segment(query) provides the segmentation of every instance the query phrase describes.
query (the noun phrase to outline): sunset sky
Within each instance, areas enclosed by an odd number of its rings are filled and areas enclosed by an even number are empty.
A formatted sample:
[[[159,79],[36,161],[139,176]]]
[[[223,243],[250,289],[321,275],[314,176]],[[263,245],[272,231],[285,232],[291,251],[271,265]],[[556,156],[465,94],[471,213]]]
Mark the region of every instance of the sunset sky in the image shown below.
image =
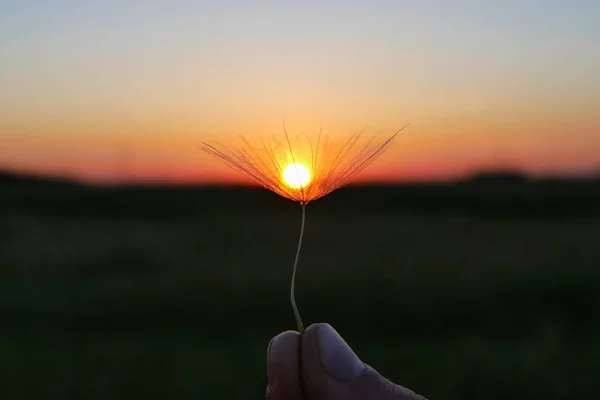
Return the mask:
[[[534,174],[576,174],[600,171],[600,2],[596,0],[412,1],[222,1],[0,0],[0,167],[102,182],[129,180],[191,182],[238,180],[237,174],[199,150],[200,142],[242,133],[248,137],[281,135],[283,117],[289,132],[318,132],[321,121],[326,134],[339,137],[364,128],[390,133],[411,122],[391,149],[362,175],[363,180],[445,179],[480,169],[515,167]]]

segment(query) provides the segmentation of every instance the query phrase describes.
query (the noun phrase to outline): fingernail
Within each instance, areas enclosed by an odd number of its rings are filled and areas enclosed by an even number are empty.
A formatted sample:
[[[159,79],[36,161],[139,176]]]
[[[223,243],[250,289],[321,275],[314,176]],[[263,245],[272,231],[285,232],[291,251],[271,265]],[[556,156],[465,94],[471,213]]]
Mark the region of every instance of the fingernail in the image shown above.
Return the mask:
[[[363,373],[366,367],[335,329],[328,324],[320,324],[318,330],[318,341],[321,363],[327,372],[340,381],[350,381],[355,379]]]

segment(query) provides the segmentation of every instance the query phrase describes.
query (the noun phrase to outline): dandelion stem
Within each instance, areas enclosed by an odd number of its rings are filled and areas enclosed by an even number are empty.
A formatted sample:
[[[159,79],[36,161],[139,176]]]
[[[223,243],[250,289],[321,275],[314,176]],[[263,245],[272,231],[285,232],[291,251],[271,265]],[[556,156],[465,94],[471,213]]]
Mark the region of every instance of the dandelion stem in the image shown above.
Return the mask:
[[[301,225],[299,237],[295,259],[293,269],[291,281],[290,294],[290,298],[292,307],[296,321],[299,333],[302,334],[304,333],[304,327],[298,308],[296,304],[295,295],[295,282],[297,269],[302,243],[304,233],[305,219],[305,211],[306,203],[301,203],[302,213]]]

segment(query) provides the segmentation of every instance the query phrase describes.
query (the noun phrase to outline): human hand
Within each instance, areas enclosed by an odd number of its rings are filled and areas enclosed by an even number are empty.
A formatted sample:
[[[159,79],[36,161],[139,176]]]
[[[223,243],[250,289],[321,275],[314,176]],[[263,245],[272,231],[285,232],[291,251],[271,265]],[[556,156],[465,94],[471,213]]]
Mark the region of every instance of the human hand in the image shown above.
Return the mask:
[[[302,336],[298,332],[292,331],[283,332],[270,341],[267,357],[269,383],[266,396],[267,400],[425,400],[425,398],[401,386],[392,383],[372,368],[362,362],[336,331],[328,323],[310,325]],[[299,357],[302,362],[302,375],[306,398],[302,397],[302,387],[299,370]],[[300,354],[300,340],[302,345]]]

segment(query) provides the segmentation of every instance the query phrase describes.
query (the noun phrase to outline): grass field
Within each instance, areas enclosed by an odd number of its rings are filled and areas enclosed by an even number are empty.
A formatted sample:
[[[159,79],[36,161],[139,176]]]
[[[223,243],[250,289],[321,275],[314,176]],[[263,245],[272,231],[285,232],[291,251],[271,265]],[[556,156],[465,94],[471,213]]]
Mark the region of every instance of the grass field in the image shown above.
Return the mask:
[[[265,395],[265,351],[271,336],[295,326],[288,300],[289,281],[299,224],[299,210],[293,208],[289,214],[206,214],[193,218],[156,219],[35,217],[5,213],[0,226],[0,385],[3,399],[43,398],[60,399],[260,399]],[[306,323],[327,321],[337,328],[363,359],[392,379],[432,399],[593,399],[600,393],[600,250],[600,218],[543,219],[491,218],[444,215],[430,216],[391,214],[312,213],[309,205],[304,249],[301,257],[297,288],[298,303]]]

